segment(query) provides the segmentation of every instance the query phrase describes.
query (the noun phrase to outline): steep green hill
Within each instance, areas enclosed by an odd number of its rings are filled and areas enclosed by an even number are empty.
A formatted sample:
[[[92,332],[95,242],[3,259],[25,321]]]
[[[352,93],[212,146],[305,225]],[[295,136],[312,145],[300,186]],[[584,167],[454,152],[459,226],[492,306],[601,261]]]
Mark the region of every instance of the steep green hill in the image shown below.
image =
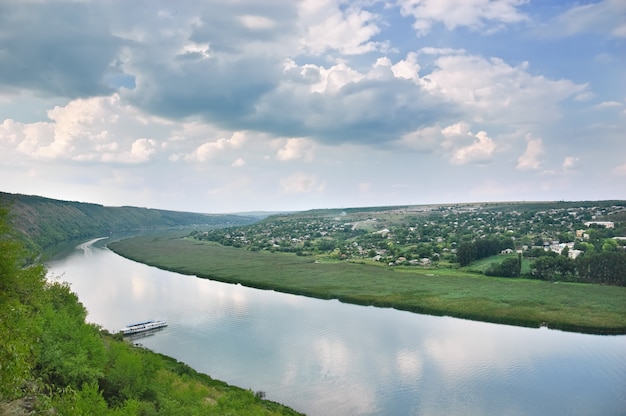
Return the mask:
[[[67,284],[47,281],[45,268],[36,262],[27,268],[21,267],[22,248],[13,237],[15,233],[7,223],[7,210],[0,206],[0,415],[104,415],[121,416],[144,415],[299,415],[294,411],[275,402],[263,400],[264,394],[232,386],[195,371],[186,365],[168,357],[132,345],[120,335],[111,335],[97,326],[85,322],[87,311]]]
[[[46,248],[64,241],[104,236],[114,232],[123,232],[200,225],[214,227],[250,224],[258,219],[256,217],[225,214],[211,214],[191,213],[132,207],[107,207],[96,204],[57,200],[42,197],[0,192],[0,207],[7,207],[10,212],[10,221],[12,226],[20,235],[29,250],[38,253]]]

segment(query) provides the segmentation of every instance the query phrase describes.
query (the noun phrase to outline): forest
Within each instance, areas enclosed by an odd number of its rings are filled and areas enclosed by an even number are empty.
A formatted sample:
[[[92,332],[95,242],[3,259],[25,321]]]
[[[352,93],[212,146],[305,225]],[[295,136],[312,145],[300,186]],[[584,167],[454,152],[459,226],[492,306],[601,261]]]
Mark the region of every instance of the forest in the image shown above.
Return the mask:
[[[107,207],[97,204],[57,200],[43,197],[0,192],[0,205],[8,208],[12,214],[9,220],[13,228],[18,232],[16,236],[29,251],[29,257],[35,257],[51,247],[63,242],[107,236],[112,233],[135,232],[180,227],[202,226],[207,228],[248,224],[259,220],[253,217],[229,214],[214,214],[192,213],[133,207]]]

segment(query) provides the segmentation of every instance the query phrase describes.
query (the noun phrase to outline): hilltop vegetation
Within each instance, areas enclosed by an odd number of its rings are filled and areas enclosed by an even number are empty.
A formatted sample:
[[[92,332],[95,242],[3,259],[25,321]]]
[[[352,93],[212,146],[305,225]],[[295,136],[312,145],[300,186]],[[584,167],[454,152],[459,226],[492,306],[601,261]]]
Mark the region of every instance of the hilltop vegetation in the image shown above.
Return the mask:
[[[296,415],[297,413],[276,403],[262,399],[262,392],[257,393],[231,386],[196,372],[186,365],[169,358],[134,346],[92,324],[85,323],[86,310],[66,284],[46,282],[46,270],[40,263],[26,268],[21,267],[23,251],[6,219],[7,211],[0,208],[0,340],[0,414],[123,415]]]
[[[56,200],[37,196],[4,193],[0,192],[0,207],[6,207],[11,211],[10,221],[25,245],[33,253],[40,253],[45,249],[61,242],[105,236],[113,232],[125,232],[142,230],[197,226],[210,227],[231,226],[249,224],[257,220],[257,218],[236,215],[188,213],[135,207],[107,207],[96,204]]]

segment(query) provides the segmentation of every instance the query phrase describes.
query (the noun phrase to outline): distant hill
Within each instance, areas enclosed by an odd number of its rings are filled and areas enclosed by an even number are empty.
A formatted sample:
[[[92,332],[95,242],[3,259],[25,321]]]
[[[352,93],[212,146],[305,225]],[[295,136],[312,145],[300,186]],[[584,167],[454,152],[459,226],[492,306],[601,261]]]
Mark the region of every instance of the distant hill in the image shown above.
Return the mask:
[[[0,192],[0,207],[9,209],[9,221],[24,241],[29,249],[38,252],[59,243],[76,239],[106,236],[114,232],[122,232],[192,226],[199,225],[217,227],[243,225],[258,221],[259,217],[229,214],[212,214],[192,213],[133,207],[107,207],[97,204],[57,200],[43,197]]]

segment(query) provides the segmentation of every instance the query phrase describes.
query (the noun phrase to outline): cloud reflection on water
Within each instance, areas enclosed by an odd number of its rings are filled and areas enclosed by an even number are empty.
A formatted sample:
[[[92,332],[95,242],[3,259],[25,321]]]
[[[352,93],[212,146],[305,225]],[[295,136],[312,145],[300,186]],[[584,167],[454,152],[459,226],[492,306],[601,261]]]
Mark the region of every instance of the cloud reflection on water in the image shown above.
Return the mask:
[[[573,409],[605,406],[607,410],[625,408],[626,397],[615,392],[626,391],[625,371],[626,357],[614,351],[626,351],[626,337],[610,338],[489,324],[443,317],[423,316],[395,310],[351,305],[253,289],[174,274],[129,261],[105,250],[95,250],[89,259],[80,253],[51,265],[51,271],[69,281],[89,311],[89,319],[114,331],[130,321],[156,317],[166,318],[171,325],[156,336],[140,341],[146,346],[181,360],[210,375],[245,388],[266,391],[269,399],[293,405],[309,414],[426,414],[430,415],[477,414],[561,414]]]

